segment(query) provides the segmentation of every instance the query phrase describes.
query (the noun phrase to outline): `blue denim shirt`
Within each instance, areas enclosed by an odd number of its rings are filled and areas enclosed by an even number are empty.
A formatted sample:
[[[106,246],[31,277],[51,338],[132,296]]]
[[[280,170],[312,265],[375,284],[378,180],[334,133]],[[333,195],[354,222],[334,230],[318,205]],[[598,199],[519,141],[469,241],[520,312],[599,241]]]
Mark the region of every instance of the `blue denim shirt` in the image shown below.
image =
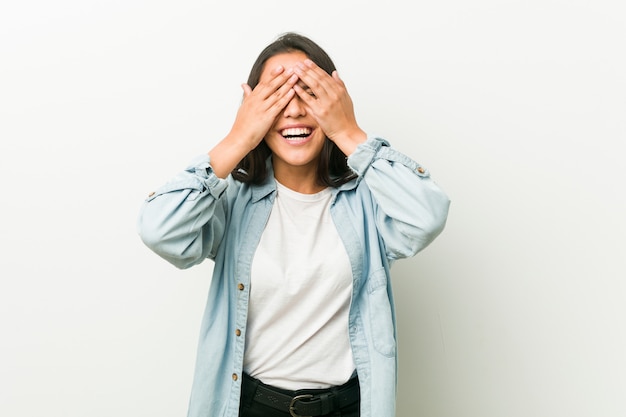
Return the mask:
[[[183,172],[148,197],[142,207],[138,221],[139,234],[146,245],[160,256],[179,268],[188,268],[210,257],[215,263],[207,303],[202,322],[188,417],[238,417],[252,260],[274,202],[276,188],[272,170],[262,185],[243,184],[229,177],[221,180],[213,173],[208,156],[202,156]],[[396,327],[389,268],[392,261],[414,255],[434,240],[443,229],[447,218],[449,199],[431,179],[429,172],[414,161],[390,147],[388,142],[379,138],[368,138],[348,159],[349,167],[358,174],[357,178],[333,190],[331,215],[350,259],[353,278],[353,291],[349,316],[349,337],[361,388],[361,417],[391,417],[395,415],[397,374]],[[293,326],[299,325],[295,317]]]

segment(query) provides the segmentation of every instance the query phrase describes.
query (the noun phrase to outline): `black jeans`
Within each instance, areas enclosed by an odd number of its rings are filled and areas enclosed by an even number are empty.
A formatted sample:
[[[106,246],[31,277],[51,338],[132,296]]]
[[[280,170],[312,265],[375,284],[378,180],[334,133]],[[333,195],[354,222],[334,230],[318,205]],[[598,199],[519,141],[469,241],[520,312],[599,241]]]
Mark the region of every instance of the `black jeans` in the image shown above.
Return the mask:
[[[315,389],[292,391],[281,389],[264,384],[260,381],[244,374],[242,385],[241,402],[240,406],[239,417],[292,417],[287,406],[280,410],[275,407],[262,403],[256,400],[258,386],[292,397],[300,395],[310,395],[317,396],[327,394],[337,395],[340,391],[357,386],[356,389],[350,391],[356,393],[355,397],[343,402],[350,402],[330,413],[318,415],[321,417],[360,417],[360,396],[358,388],[358,378],[355,377],[340,387],[334,387],[327,389]]]

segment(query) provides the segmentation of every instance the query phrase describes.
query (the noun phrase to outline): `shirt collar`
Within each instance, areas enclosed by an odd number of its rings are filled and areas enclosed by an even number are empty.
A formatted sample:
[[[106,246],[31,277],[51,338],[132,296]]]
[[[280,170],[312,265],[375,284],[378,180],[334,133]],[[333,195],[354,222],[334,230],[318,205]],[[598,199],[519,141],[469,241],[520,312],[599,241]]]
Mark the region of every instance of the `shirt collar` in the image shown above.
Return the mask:
[[[267,174],[266,178],[262,183],[252,187],[252,202],[255,203],[268,196],[276,191],[276,181],[274,178],[273,166],[271,162],[271,155],[266,161]],[[337,187],[331,189],[333,196],[332,201],[334,202],[338,193],[344,191],[348,191],[356,188],[361,178],[357,177]]]

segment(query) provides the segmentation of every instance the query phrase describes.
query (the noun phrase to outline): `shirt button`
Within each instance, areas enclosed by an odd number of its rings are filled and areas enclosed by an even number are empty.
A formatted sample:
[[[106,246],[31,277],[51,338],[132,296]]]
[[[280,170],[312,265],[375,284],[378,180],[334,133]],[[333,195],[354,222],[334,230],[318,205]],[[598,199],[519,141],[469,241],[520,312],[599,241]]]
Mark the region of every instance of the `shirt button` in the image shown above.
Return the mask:
[[[241,335],[241,331],[240,329],[236,329],[235,332],[236,336],[240,336]]]
[[[233,381],[237,381],[238,379],[238,375],[235,373],[233,373],[232,376]]]
[[[156,194],[155,193],[154,190],[152,193],[151,191],[148,195],[148,197],[151,197]]]
[[[424,174],[425,173],[425,169],[423,167],[419,167],[417,170],[420,174]]]
[[[240,290],[244,290],[245,287],[243,283],[239,283],[238,285],[238,289]]]

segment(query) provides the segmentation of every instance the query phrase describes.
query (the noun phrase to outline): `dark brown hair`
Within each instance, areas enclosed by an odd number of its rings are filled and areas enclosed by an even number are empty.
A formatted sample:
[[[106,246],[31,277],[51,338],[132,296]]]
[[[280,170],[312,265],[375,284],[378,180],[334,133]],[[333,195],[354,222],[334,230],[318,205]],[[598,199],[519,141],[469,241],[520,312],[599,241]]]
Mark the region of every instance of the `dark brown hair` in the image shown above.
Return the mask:
[[[275,55],[297,51],[301,51],[321,68],[330,74],[336,69],[334,64],[326,52],[318,45],[307,37],[291,32],[282,35],[264,49],[257,58],[251,69],[247,83],[253,90],[257,86],[266,61]],[[334,142],[326,138],[324,145],[320,154],[317,172],[317,178],[319,183],[326,186],[337,187],[353,179],[356,175],[347,165],[346,155],[340,150]],[[259,145],[244,157],[232,172],[232,176],[239,181],[257,184],[262,182],[267,178],[266,159],[272,154],[264,139]]]

